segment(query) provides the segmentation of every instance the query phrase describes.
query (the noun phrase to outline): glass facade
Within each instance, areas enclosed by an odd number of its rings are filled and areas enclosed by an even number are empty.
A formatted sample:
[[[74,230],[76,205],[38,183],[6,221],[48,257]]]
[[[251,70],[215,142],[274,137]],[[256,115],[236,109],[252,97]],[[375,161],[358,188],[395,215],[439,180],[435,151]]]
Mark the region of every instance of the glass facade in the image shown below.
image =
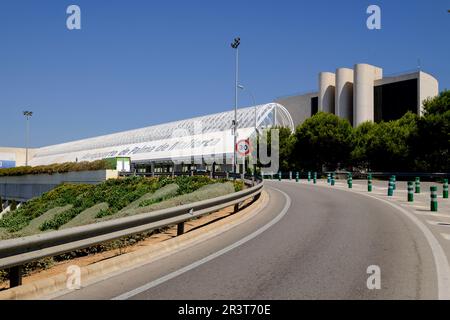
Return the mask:
[[[381,85],[374,88],[374,122],[395,120],[400,118],[409,111],[417,114],[418,98],[418,79],[411,79],[413,80],[408,80]]]
[[[316,115],[314,114],[318,113],[318,97],[314,97],[312,98],[311,99],[311,116]]]

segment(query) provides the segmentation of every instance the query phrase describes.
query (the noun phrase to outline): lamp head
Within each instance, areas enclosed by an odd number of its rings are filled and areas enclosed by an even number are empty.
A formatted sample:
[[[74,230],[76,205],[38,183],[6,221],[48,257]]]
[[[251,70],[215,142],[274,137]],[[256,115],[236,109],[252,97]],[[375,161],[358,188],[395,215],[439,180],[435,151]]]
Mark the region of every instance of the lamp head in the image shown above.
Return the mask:
[[[235,38],[233,43],[231,45],[232,48],[237,49],[239,47],[240,43],[240,38],[238,37],[236,38]]]

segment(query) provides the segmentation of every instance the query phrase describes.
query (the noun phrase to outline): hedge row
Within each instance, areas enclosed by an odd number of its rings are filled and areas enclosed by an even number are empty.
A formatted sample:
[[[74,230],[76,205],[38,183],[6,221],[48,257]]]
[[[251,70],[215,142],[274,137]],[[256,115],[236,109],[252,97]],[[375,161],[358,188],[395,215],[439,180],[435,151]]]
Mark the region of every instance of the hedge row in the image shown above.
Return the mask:
[[[7,213],[0,221],[0,227],[12,234],[16,232],[16,236],[20,236],[21,230],[25,227],[34,219],[54,208],[72,205],[71,209],[65,211],[42,223],[38,228],[42,231],[58,229],[83,211],[96,205],[104,202],[108,204],[108,208],[102,211],[102,216],[108,216],[116,213],[144,195],[148,193],[153,193],[167,185],[174,184],[178,185],[177,195],[181,195],[193,192],[206,185],[218,182],[204,176],[196,176],[192,177],[184,176],[172,178],[170,177],[149,178],[137,177],[131,177],[123,179],[111,179],[102,183],[97,185],[71,184],[63,184],[39,197],[31,200],[24,204],[18,209],[12,212]],[[243,186],[239,183],[235,183],[235,191],[240,190]]]
[[[71,162],[31,167],[32,166],[26,166],[11,168],[4,169],[0,169],[0,176],[17,176],[39,174],[49,174],[64,173],[76,171],[89,171],[102,170],[115,169],[113,163],[109,162],[105,160],[99,160],[91,162]]]

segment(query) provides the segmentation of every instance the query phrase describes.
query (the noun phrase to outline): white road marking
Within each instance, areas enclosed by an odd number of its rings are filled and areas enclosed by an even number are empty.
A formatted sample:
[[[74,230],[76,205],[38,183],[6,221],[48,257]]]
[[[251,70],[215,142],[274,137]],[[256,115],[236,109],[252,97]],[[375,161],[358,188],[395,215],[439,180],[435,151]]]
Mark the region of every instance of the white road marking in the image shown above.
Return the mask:
[[[441,245],[428,227],[423,223],[412,213],[406,210],[399,205],[367,193],[363,193],[350,189],[343,189],[354,193],[369,197],[383,202],[395,208],[411,220],[423,233],[431,249],[435,262],[438,286],[438,300],[450,300],[450,269],[446,255]]]
[[[418,210],[429,210],[430,208],[423,206],[413,205],[406,203],[404,203],[399,205],[406,207],[413,208],[417,211]],[[420,214],[420,212],[417,213]]]
[[[441,235],[444,239],[449,240],[450,240],[450,234],[442,233],[441,234]]]
[[[419,212],[416,211],[415,214],[425,216],[431,217],[448,218],[450,219],[450,215],[446,214],[433,213]]]
[[[427,223],[431,225],[442,226],[449,226],[450,228],[450,222],[437,221],[431,220],[426,220]]]
[[[291,205],[291,198],[284,192],[278,189],[272,188],[283,194],[286,200],[286,204],[279,214],[272,220],[268,223],[259,229],[231,245],[220,250],[206,257],[180,269],[148,283],[142,286],[128,292],[122,294],[112,299],[113,300],[125,300],[137,295],[163,283],[176,277],[200,266],[236,248],[253,239],[261,234],[281,220],[285,216],[289,209]]]
[[[430,230],[413,214],[406,210],[400,206],[385,200],[367,194],[361,193],[363,195],[382,201],[391,206],[397,209],[405,215],[422,231],[425,236],[432,251],[433,256],[435,261],[437,278],[438,282],[438,298],[441,300],[450,300],[450,268],[448,262],[447,257],[442,247],[439,242]]]

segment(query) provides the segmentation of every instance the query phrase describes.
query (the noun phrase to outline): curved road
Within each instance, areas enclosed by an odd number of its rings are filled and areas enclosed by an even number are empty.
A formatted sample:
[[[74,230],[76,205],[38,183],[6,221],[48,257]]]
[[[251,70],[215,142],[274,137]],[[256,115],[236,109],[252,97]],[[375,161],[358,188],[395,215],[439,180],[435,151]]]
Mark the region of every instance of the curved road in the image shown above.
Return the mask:
[[[436,268],[430,246],[420,229],[396,209],[379,200],[346,191],[301,184],[266,181],[266,190],[270,197],[269,205],[252,219],[204,243],[73,292],[62,295],[59,299],[311,299],[437,299],[438,295]],[[381,271],[381,290],[371,290],[367,289],[367,267],[377,265]]]

